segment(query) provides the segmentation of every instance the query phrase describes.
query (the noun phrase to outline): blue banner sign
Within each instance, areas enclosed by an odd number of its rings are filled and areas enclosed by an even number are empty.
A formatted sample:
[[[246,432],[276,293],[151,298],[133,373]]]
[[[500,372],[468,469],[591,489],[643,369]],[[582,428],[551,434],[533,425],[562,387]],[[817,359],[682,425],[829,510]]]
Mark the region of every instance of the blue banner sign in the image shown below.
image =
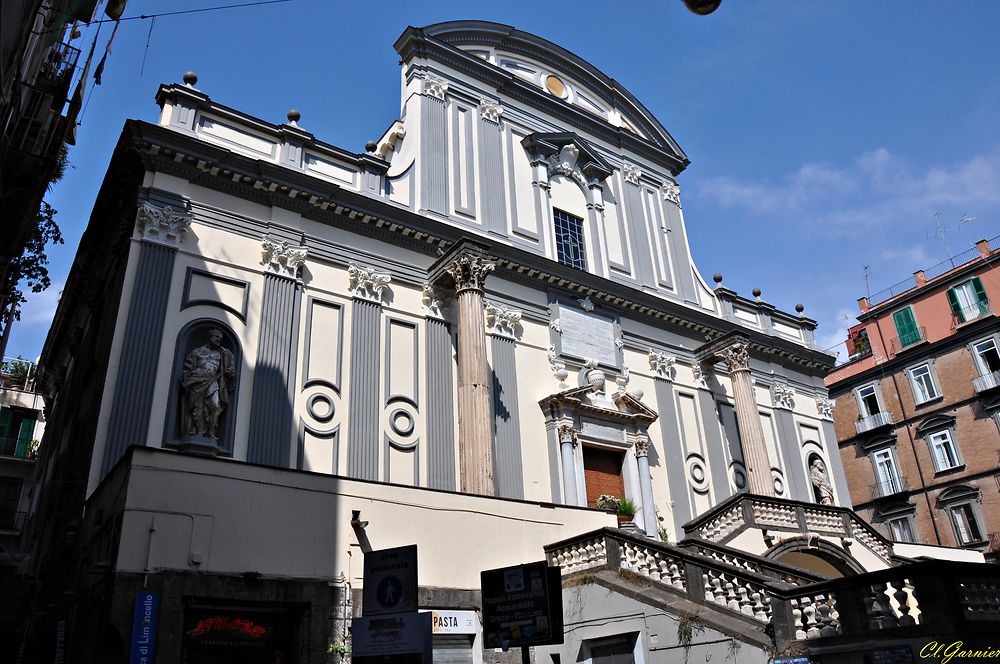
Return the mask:
[[[135,594],[134,613],[130,653],[130,664],[151,664],[154,660],[154,654],[157,626],[159,597],[157,593],[147,593],[143,592]]]

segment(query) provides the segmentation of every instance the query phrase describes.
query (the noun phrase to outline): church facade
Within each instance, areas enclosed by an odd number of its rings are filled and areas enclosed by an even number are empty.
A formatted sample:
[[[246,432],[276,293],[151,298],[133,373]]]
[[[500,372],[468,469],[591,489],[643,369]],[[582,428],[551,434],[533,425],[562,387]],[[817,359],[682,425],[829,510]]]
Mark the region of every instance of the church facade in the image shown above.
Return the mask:
[[[456,22],[406,30],[395,44],[402,63],[400,117],[360,154],[322,142],[294,110],[278,125],[230,108],[199,89],[193,75],[159,89],[160,121],[126,123],[42,356],[51,397],[40,473],[64,489],[42,489],[34,517],[36,575],[40,580],[32,648],[60,629],[85,662],[129,647],[135,598],[152,593],[160,609],[156,645],[172,661],[216,661],[203,627],[241,615],[267,628],[266,650],[294,662],[322,661],[344,651],[365,549],[418,543],[422,608],[453,613],[459,628],[435,635],[435,657],[480,661],[507,657],[484,650],[477,617],[479,571],[541,559],[613,586],[625,572],[654,581],[662,597],[635,600],[635,589],[617,588],[621,611],[668,611],[660,633],[585,627],[602,616],[578,614],[580,650],[651,660],[688,613],[707,615],[706,654],[743,643],[746,661],[766,661],[776,623],[787,641],[840,629],[830,597],[793,598],[788,588],[895,567],[904,556],[936,557],[933,546],[896,545],[852,514],[823,378],[834,360],[815,348],[812,319],[734,293],[717,274],[709,286],[691,260],[678,177],[690,162],[675,140],[634,96],[592,65],[541,38],[490,22]],[[634,522],[619,530],[614,516],[594,507],[610,498],[635,506]],[[595,591],[585,582],[573,589],[583,597]],[[72,601],[58,594],[75,583]]]

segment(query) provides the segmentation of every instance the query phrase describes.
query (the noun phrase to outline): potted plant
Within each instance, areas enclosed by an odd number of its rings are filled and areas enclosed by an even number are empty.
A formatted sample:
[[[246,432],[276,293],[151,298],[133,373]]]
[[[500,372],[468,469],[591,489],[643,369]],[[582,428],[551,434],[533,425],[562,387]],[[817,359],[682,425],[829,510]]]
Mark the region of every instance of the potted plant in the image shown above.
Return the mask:
[[[622,498],[619,502],[616,513],[617,515],[619,526],[621,526],[632,521],[636,514],[637,508],[634,502],[626,498]]]
[[[608,512],[617,513],[619,507],[620,499],[613,495],[601,494],[595,501],[595,507],[604,510]]]

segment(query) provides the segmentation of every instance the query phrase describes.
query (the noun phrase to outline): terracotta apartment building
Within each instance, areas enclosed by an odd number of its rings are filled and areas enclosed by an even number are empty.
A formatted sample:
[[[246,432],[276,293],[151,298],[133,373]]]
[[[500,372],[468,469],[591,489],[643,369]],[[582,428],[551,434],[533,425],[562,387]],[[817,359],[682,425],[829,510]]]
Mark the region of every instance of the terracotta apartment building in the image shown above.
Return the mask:
[[[1000,547],[1000,418],[1000,326],[993,303],[1000,302],[999,238],[979,241],[974,248],[926,270],[917,271],[910,279],[859,301],[860,315],[846,342],[849,361],[833,370],[826,381],[835,404],[834,423],[850,492],[856,510],[893,540],[972,548],[995,554]]]

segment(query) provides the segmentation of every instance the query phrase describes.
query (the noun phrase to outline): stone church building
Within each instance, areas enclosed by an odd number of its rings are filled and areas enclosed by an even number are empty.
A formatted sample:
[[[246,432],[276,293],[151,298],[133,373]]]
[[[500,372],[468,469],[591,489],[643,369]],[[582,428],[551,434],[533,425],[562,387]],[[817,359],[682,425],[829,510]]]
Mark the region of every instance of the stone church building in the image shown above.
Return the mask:
[[[144,624],[160,662],[338,662],[349,645],[348,618],[359,611],[363,550],[418,544],[420,607],[453,617],[434,636],[435,660],[478,663],[517,657],[482,648],[479,571],[543,559],[564,568],[567,642],[534,652],[537,662],[674,661],[681,651],[761,663],[789,644],[835,644],[859,627],[851,600],[880,608],[886,629],[912,625],[920,579],[935,576],[934,561],[923,562],[924,576],[892,576],[902,561],[943,556],[939,548],[895,543],[852,513],[823,380],[834,360],[815,348],[813,320],[706,280],[691,260],[678,178],[690,160],[649,110],[610,76],[553,43],[502,24],[468,21],[406,29],[395,44],[402,66],[400,116],[360,153],[325,143],[294,110],[283,124],[256,118],[208,96],[192,73],[158,90],[159,122],[129,121],[124,127],[45,346],[42,365],[50,399],[32,522],[34,591],[23,653],[44,662],[57,647],[79,662],[124,661],[135,642],[136,598],[156,597],[155,619]],[[635,504],[634,522],[619,529],[614,515],[594,507],[601,495]],[[881,579],[838,595],[828,584],[873,572]]]

